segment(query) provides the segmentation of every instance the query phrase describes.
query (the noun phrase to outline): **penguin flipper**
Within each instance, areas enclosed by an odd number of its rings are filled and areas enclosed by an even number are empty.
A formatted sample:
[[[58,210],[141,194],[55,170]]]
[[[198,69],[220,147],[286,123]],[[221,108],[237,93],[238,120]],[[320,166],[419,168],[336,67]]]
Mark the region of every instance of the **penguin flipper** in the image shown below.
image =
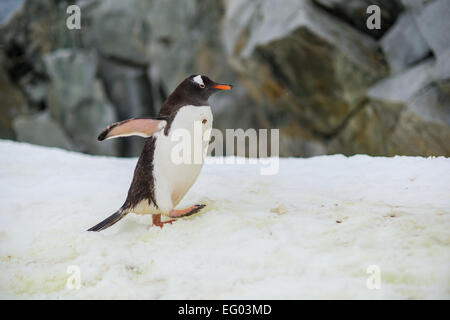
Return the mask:
[[[114,123],[105,128],[98,136],[98,141],[102,141],[106,139],[121,137],[131,136],[135,135],[147,138],[151,136],[155,133],[163,129],[166,125],[167,121],[162,118],[134,118]]]
[[[87,230],[88,231],[97,231],[95,232],[101,231],[111,226],[123,218],[128,212],[125,211],[121,209],[119,209],[119,210],[101,222]]]

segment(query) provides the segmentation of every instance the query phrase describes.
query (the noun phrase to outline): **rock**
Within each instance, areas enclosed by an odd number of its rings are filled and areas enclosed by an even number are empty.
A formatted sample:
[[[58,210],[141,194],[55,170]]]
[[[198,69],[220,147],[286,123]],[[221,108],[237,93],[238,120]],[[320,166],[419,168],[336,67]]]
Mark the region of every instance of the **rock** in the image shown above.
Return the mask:
[[[346,127],[334,138],[330,142],[328,146],[328,153],[342,152],[348,155],[359,153],[366,153],[372,155],[418,155],[425,156],[450,155],[450,116],[450,82],[432,83],[417,92],[406,101],[402,103],[376,99],[370,99],[362,110],[350,119]]]
[[[163,99],[186,77],[192,74],[204,74],[217,81],[235,85],[232,94],[218,94],[211,97],[210,102],[213,108],[214,116],[214,127],[223,131],[225,137],[225,128],[261,128],[265,125],[259,121],[263,118],[256,116],[260,114],[258,106],[239,83],[238,75],[228,62],[228,58],[220,35],[224,33],[222,22],[225,8],[222,2],[216,1],[185,1],[181,7],[167,6],[158,8],[159,24],[166,24],[170,19],[170,27],[159,28],[160,35],[156,38],[165,41],[152,41],[151,46],[151,63],[147,73],[151,83],[155,112],[158,112]],[[172,19],[160,18],[174,15],[179,19]],[[155,23],[156,19],[149,19]]]
[[[445,52],[439,55],[437,58],[434,77],[437,80],[445,80],[450,79],[450,49]]]
[[[18,141],[26,142],[45,146],[61,148],[74,151],[75,147],[62,129],[55,121],[51,119],[48,112],[43,112],[35,115],[22,115],[15,118],[13,124],[14,128],[16,132]]]
[[[132,117],[154,116],[153,103],[151,95],[151,85],[146,73],[146,69],[137,68],[130,66],[114,62],[105,58],[101,58],[99,66],[99,75],[103,82],[108,96],[116,107],[120,119],[124,119]]]
[[[205,20],[209,18],[208,15],[198,19],[202,7],[206,5],[192,0],[177,2],[159,0],[153,2],[148,15],[152,30],[152,41],[150,45],[151,66],[156,68],[156,72],[164,85],[167,91],[173,90],[178,83],[192,73],[201,73],[200,70],[192,70],[195,69],[191,62],[202,46],[201,40],[205,41],[209,34],[210,30],[206,29],[200,29],[199,24],[203,24]],[[208,26],[214,30],[215,24]],[[214,10],[209,13],[214,16]]]
[[[448,127],[450,131],[450,80],[446,81],[442,81],[434,82],[422,89],[409,99],[408,104],[408,110],[414,113],[423,120],[434,123],[438,123]]]
[[[438,56],[446,52],[450,47],[450,5],[450,1],[446,0],[437,0],[429,3],[421,9],[417,16],[417,23],[421,32],[436,56]]]
[[[396,154],[403,155],[450,155],[449,139],[450,135],[450,90],[449,83],[436,81],[435,72],[435,60],[431,58],[407,71],[384,80],[374,86],[369,92],[369,97],[375,100],[386,108],[394,110],[388,106],[393,102],[398,102],[402,104],[402,108],[395,126],[386,128],[390,135],[384,138],[386,145],[385,154],[392,155]]]
[[[163,0],[146,1],[134,0],[125,2],[120,0],[109,0],[101,2],[99,6],[92,11],[92,29],[86,40],[88,44],[96,47],[104,55],[142,66],[148,65],[151,58],[170,55],[171,45],[190,31],[188,27],[188,17],[193,14],[195,8],[193,0],[179,2],[161,1]],[[181,52],[177,52],[178,59]]]
[[[97,48],[101,54],[123,60],[132,63],[144,65],[149,63],[149,44],[151,40],[151,31],[149,22],[147,18],[147,14],[149,10],[149,6],[147,2],[139,1],[120,1],[109,0],[101,2],[93,11],[91,16],[92,24],[89,34],[87,34],[84,40],[86,46],[93,46]]]
[[[253,12],[253,16],[226,14],[224,29],[227,35],[227,31],[234,28],[242,32],[224,36],[227,46],[233,54],[232,65],[240,75],[242,83],[255,102],[279,114],[289,114],[288,120],[293,125],[298,125],[305,131],[321,136],[331,135],[358,105],[365,95],[368,87],[386,74],[386,65],[378,53],[378,46],[372,39],[354,30],[349,26],[313,6],[307,1],[285,1],[282,7],[271,1],[259,1],[252,10],[248,9],[248,2],[239,2],[229,4],[235,12],[248,10]],[[277,127],[283,124],[274,122],[273,126]]]
[[[444,125],[439,122],[429,121],[423,119],[415,113],[406,111],[401,114],[400,119],[387,144],[387,155],[404,155],[427,156],[450,156],[450,146],[448,142],[450,139],[450,130],[448,125]]]
[[[153,108],[152,90],[152,86],[148,78],[146,69],[132,67],[101,57],[99,67],[99,73],[100,77],[103,81],[107,95],[116,108],[119,120],[129,119],[135,117],[145,117],[156,116],[156,112]],[[145,140],[141,138],[127,138],[119,141],[120,147],[120,154],[126,156],[138,156]]]
[[[434,0],[401,0],[401,2],[404,8],[408,10],[415,10],[420,8],[424,6],[428,3]]]
[[[416,66],[398,74],[382,80],[371,88],[368,93],[368,98],[361,110],[354,115],[329,143],[327,148],[329,153],[342,152],[346,154],[365,153],[373,155],[421,155],[425,156],[436,155],[450,155],[450,97],[450,80],[437,80],[435,68],[435,58],[430,58]]]
[[[102,85],[100,81],[95,81],[93,85],[93,95],[87,99],[80,102],[75,109],[68,113],[65,118],[64,127],[70,136],[73,137],[73,141],[78,144],[81,151],[86,153],[106,155],[118,155],[118,140],[110,140],[101,142],[97,141],[97,136],[104,128],[117,120],[116,112],[106,98]]]
[[[371,99],[366,101],[361,109],[352,117],[348,121],[345,127],[339,132],[328,142],[327,147],[328,153],[342,153],[346,155],[361,154],[368,154],[374,156],[388,155],[388,141],[392,131],[395,129],[400,117],[400,115],[404,108],[402,103]]]
[[[116,112],[106,97],[102,84],[96,77],[97,69],[97,57],[95,53],[83,50],[59,50],[45,57],[45,63],[50,79],[50,86],[48,100],[48,105],[51,116],[73,139],[79,150],[94,154],[117,155],[117,142],[115,141],[100,144],[96,140],[98,134],[108,125],[117,120]]]
[[[421,155],[425,156],[436,155],[450,155],[450,100],[450,81],[437,82],[430,80],[431,69],[425,70],[434,63],[429,61],[413,69],[408,76],[402,75],[387,80],[381,85],[376,86],[376,95],[372,94],[365,105],[330,142],[327,149],[330,153],[342,151],[346,154],[365,153],[373,155]],[[427,75],[420,79],[417,79],[418,75]],[[411,81],[411,88],[406,84]],[[414,78],[419,81],[413,82]]]
[[[387,33],[382,38],[380,42],[393,73],[406,69],[409,66],[422,59],[430,53],[430,49],[426,41],[421,34],[416,24],[414,16],[410,13],[406,12],[399,17],[393,27],[389,29]]]
[[[73,1],[65,0],[58,1],[50,0],[38,0],[34,1],[24,1],[23,5],[8,22],[7,25],[1,26],[0,31],[0,42],[4,42],[5,51],[11,53],[11,58],[17,58],[13,61],[15,72],[20,72],[15,76],[20,77],[32,74],[42,74],[44,71],[43,56],[55,50],[62,48],[73,48],[80,47],[82,30],[68,30],[66,24],[66,17],[68,17],[66,10],[69,5],[73,4]]]
[[[306,138],[297,136],[292,136],[285,134],[281,134],[280,139],[280,148],[279,153],[281,157],[310,157],[322,155],[326,154],[327,151],[323,141],[317,140],[310,137]]]
[[[394,0],[313,0],[318,4],[333,14],[344,18],[348,22],[360,31],[372,36],[373,37],[378,39],[390,28],[403,8],[400,1]],[[381,24],[380,22],[381,30],[374,29],[372,30],[368,29],[366,23],[369,16],[366,9],[371,5],[376,5],[380,8]]]
[[[135,0],[125,3],[120,0],[102,1],[98,8],[92,9],[92,31],[86,35],[86,45],[97,47],[101,55],[134,67],[148,67],[148,72],[151,76],[152,82],[161,82],[166,92],[174,89],[178,83],[189,75],[195,73],[205,73],[210,74],[211,69],[223,65],[223,60],[218,60],[224,56],[220,54],[220,32],[219,27],[220,15],[220,5],[216,3],[191,0],[176,2],[158,0],[150,1]],[[221,63],[214,64],[217,60]]]
[[[74,150],[96,154],[137,155],[143,142],[139,137],[98,143],[95,138],[105,126],[116,120],[139,116],[155,116],[162,102],[181,80],[191,74],[205,74],[218,81],[235,84],[232,94],[218,94],[211,98],[215,120],[214,127],[224,131],[228,128],[280,128],[280,156],[309,156],[332,152],[351,154],[365,152],[376,155],[409,154],[447,154],[448,104],[449,54],[447,2],[440,0],[285,0],[282,5],[271,0],[184,1],[180,2],[157,0],[85,0],[76,2],[82,9],[82,30],[68,31],[65,24],[66,10],[71,1],[35,0],[27,2],[0,30],[0,47],[7,62],[0,60],[0,99],[7,102],[0,105],[0,133],[2,137],[14,138],[15,120],[23,138],[28,132],[23,124],[32,122],[38,109],[50,114],[36,123],[64,139],[55,143]],[[380,6],[382,15],[381,30],[366,30],[367,7],[372,4]]]
[[[426,86],[434,80],[435,66],[435,62],[434,58],[431,58],[401,73],[384,79],[379,82],[369,89],[368,94],[370,98],[400,102],[407,102],[417,91]]]
[[[23,3],[23,0],[2,0],[2,4],[0,7],[0,24],[5,24],[7,23],[9,18],[18,10]]]
[[[159,78],[167,94],[171,92],[183,79],[192,74],[205,74],[216,79],[226,78],[228,82],[232,80],[230,76],[232,72],[226,62],[227,60],[220,37],[222,32],[220,23],[224,10],[220,2],[200,1],[190,1],[181,1],[182,5],[171,5],[168,1],[157,2],[149,18],[155,30],[154,40],[151,44],[151,72],[153,76]]]
[[[152,108],[155,115],[157,115],[161,109],[162,105],[166,98],[168,94],[166,94],[162,81],[159,76],[158,71],[156,68],[148,68],[147,71],[147,78],[148,78],[150,82],[150,86],[152,103]]]
[[[0,124],[0,138],[5,139],[14,139],[15,135],[13,125],[13,121],[14,117],[27,112],[27,103],[23,94],[17,86],[10,81],[6,69],[7,60],[1,52],[0,53]]]
[[[89,98],[93,93],[93,85],[97,70],[97,55],[92,51],[61,49],[46,55],[44,59],[47,72],[51,82],[49,104],[50,112],[53,118],[63,122],[65,113],[75,108],[80,102]]]

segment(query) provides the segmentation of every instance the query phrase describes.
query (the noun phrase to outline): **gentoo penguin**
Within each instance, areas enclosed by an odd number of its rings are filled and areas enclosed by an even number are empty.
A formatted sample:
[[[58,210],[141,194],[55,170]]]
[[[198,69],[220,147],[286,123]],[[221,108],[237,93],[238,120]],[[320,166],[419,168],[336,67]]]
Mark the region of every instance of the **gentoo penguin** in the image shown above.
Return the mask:
[[[201,170],[208,145],[209,135],[211,131],[213,118],[208,100],[211,95],[222,90],[231,90],[231,85],[216,83],[204,75],[192,75],[184,80],[167,98],[156,118],[135,118],[115,123],[104,129],[98,137],[99,142],[107,139],[135,135],[147,138],[135,169],[133,179],[125,202],[119,210],[87,231],[100,231],[109,227],[117,222],[130,212],[141,214],[152,214],[153,224],[162,227],[163,223],[172,222],[174,218],[184,217],[198,212],[205,205],[195,205],[185,209],[177,210],[175,208],[196,180]],[[183,149],[179,153],[187,152],[174,158],[177,153],[174,149],[180,145],[180,135],[188,133],[192,142],[189,148]],[[165,222],[161,220],[161,215],[165,217]],[[178,161],[181,155],[184,161]]]

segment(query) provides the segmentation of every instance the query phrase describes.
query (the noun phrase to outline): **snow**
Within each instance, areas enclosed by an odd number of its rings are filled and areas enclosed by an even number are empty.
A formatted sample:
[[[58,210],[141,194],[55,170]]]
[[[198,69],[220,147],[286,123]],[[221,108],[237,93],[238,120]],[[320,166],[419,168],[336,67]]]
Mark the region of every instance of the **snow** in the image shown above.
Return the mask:
[[[305,159],[280,159],[280,170],[277,175],[269,176],[260,175],[259,165],[205,165],[200,176],[179,207],[203,202],[208,206],[200,213],[161,228],[150,227],[151,217],[131,214],[112,227],[100,233],[84,231],[121,207],[128,190],[136,160],[84,155],[57,149],[0,140],[0,298],[72,298],[219,299],[232,298],[271,299],[328,298],[347,299],[450,298],[450,159],[442,157],[425,158],[415,157],[323,156]],[[372,264],[380,269],[381,289],[368,289],[366,282],[371,275],[366,272]],[[66,285],[74,269],[80,271],[81,287],[71,289]]]

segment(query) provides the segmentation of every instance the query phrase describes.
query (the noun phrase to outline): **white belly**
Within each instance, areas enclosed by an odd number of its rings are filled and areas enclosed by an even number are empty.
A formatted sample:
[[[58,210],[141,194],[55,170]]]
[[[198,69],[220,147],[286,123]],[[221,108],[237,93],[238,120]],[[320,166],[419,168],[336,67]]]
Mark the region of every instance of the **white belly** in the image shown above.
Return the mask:
[[[196,180],[201,171],[208,146],[211,132],[213,118],[211,110],[209,106],[185,106],[178,111],[171,125],[168,136],[162,131],[155,134],[156,140],[154,158],[154,166],[153,170],[155,183],[155,199],[159,209],[158,213],[168,213],[178,204]]]

